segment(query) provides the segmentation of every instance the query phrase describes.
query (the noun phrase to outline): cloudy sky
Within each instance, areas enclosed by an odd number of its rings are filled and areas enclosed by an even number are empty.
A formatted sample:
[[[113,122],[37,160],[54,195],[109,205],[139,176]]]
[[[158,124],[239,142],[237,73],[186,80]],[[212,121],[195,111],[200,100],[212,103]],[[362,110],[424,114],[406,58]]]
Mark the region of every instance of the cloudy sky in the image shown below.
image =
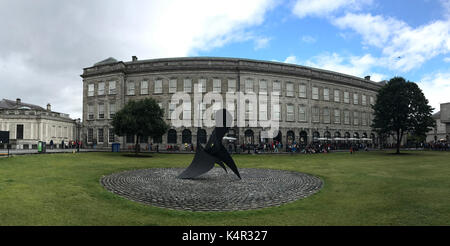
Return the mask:
[[[205,1],[165,0],[156,1],[77,0],[68,1],[54,0],[0,0],[0,98],[14,99],[21,97],[22,101],[44,106],[50,102],[54,111],[68,113],[74,118],[81,117],[82,103],[82,69],[108,57],[128,62],[134,54],[141,59],[190,56],[207,56],[238,57],[292,63],[336,71],[361,77],[371,75],[372,79],[378,81],[400,76],[418,83],[433,107],[439,108],[439,103],[450,102],[450,0],[247,0]]]

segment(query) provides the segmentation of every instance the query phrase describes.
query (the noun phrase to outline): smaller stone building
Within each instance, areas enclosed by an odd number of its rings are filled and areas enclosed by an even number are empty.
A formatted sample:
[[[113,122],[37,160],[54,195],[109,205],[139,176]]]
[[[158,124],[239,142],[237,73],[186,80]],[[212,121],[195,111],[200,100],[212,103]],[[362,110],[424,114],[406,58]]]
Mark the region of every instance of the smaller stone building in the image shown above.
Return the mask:
[[[0,101],[0,131],[8,131],[11,145],[13,149],[36,149],[39,141],[43,141],[49,144],[52,140],[56,147],[61,147],[62,141],[67,144],[71,141],[75,141],[79,135],[79,122],[70,118],[68,114],[60,113],[52,111],[49,103],[46,108],[31,104],[23,103],[20,99],[12,100],[4,99]],[[6,148],[6,144],[0,144],[0,149]]]
[[[445,103],[440,105],[440,111],[434,114],[433,117],[435,119],[436,123],[436,127],[434,127],[431,131],[427,133],[427,137],[426,141],[430,143],[431,142],[449,142],[450,128],[450,101],[449,103]]]

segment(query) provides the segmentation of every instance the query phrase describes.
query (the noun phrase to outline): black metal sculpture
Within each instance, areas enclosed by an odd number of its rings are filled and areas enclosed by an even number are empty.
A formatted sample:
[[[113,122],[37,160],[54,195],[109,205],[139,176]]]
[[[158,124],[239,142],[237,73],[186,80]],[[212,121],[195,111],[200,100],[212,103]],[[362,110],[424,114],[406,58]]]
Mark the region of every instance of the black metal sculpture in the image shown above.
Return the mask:
[[[227,173],[226,165],[241,179],[238,169],[230,155],[222,143],[222,139],[227,132],[229,127],[227,127],[231,125],[232,116],[224,109],[216,111],[216,126],[211,135],[205,147],[202,147],[197,139],[197,146],[196,153],[192,162],[189,167],[182,172],[178,177],[182,179],[189,179],[197,177],[209,171],[213,168],[215,163],[219,164]]]

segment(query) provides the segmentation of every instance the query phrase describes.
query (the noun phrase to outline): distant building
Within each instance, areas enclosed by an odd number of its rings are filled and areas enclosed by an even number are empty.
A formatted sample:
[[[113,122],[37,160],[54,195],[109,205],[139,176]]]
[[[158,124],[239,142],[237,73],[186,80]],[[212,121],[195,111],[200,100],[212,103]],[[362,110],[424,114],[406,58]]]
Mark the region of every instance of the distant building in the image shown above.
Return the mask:
[[[10,143],[14,149],[30,149],[37,148],[38,141],[45,141],[48,145],[52,139],[54,143],[59,148],[63,140],[66,144],[69,141],[77,139],[77,121],[70,118],[68,114],[65,114],[51,111],[51,106],[49,103],[46,108],[31,104],[23,103],[19,98],[15,100],[16,101],[4,99],[0,101],[0,131],[8,131],[9,133]],[[0,144],[0,148],[6,148],[5,144]]]
[[[135,136],[115,136],[111,123],[114,114],[130,100],[137,100],[149,97],[154,98],[165,112],[164,118],[171,127],[163,137],[158,139],[142,138],[141,143],[159,144],[163,149],[168,145],[182,145],[186,143],[196,143],[198,138],[200,143],[205,143],[207,138],[213,132],[213,127],[173,127],[170,117],[178,105],[172,104],[171,97],[177,92],[187,93],[193,98],[195,85],[199,85],[198,92],[205,94],[209,92],[219,94],[225,97],[227,93],[239,92],[259,95],[278,94],[280,105],[270,105],[264,100],[258,101],[256,110],[247,102],[245,109],[245,122],[250,121],[250,111],[257,111],[260,120],[273,119],[278,120],[280,125],[278,135],[272,139],[264,138],[261,133],[264,129],[260,127],[253,127],[247,124],[243,127],[235,127],[229,130],[229,135],[237,138],[236,144],[255,144],[276,141],[288,145],[295,141],[302,145],[323,141],[344,141],[357,140],[378,142],[378,137],[370,126],[373,118],[373,111],[371,107],[375,102],[377,93],[384,83],[372,82],[369,76],[362,78],[325,70],[283,63],[235,58],[201,57],[169,58],[138,61],[137,57],[133,57],[132,61],[124,62],[109,58],[83,70],[83,139],[87,144],[105,148],[116,142],[122,143],[122,147],[129,147],[135,143]],[[203,112],[209,108],[215,109],[213,104],[192,104],[183,105],[182,117],[191,121],[193,126],[195,121],[201,120],[192,113],[196,110]],[[229,107],[235,120],[237,110],[236,105],[231,104]]]
[[[448,142],[449,141],[450,129],[450,103],[440,104],[440,111],[434,114],[433,117],[435,119],[436,123],[436,127],[434,127],[431,131],[427,133],[427,142],[447,141]]]

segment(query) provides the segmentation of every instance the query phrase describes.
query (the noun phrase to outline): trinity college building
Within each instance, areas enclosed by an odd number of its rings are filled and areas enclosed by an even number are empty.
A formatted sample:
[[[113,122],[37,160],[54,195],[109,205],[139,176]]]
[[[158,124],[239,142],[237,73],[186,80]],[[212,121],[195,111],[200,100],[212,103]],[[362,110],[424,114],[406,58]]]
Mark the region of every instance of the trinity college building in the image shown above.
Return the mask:
[[[182,118],[192,120],[192,127],[172,127],[170,115],[179,105],[171,104],[171,97],[178,92],[185,92],[193,97],[195,88],[204,94],[211,92],[221,94],[225,99],[227,92],[255,93],[256,95],[276,93],[279,97],[279,105],[258,101],[257,105],[246,106],[246,117],[250,117],[249,111],[256,108],[258,119],[271,119],[279,120],[279,134],[272,138],[264,138],[261,134],[264,129],[258,126],[251,126],[247,123],[243,126],[231,128],[228,135],[237,138],[237,144],[256,144],[262,142],[278,141],[284,144],[296,143],[304,145],[319,141],[344,141],[348,140],[377,141],[377,137],[370,127],[373,116],[371,107],[375,102],[377,92],[385,83],[371,81],[369,76],[362,78],[325,70],[291,64],[236,58],[196,57],[139,60],[134,55],[131,61],[125,62],[110,58],[83,69],[83,123],[82,138],[85,143],[95,145],[100,148],[107,147],[116,142],[120,143],[123,149],[135,144],[135,136],[116,136],[110,124],[114,114],[130,100],[137,100],[150,97],[156,100],[165,113],[165,118],[171,129],[160,139],[141,139],[141,142],[157,144],[163,149],[168,145],[182,146],[186,143],[196,143],[198,138],[204,144],[214,128],[205,127],[199,128],[194,126],[194,107],[199,107],[203,113],[209,107],[221,108],[210,104],[195,105],[192,103],[183,105]],[[236,106],[226,105],[227,110]],[[236,112],[230,111],[236,118]]]

